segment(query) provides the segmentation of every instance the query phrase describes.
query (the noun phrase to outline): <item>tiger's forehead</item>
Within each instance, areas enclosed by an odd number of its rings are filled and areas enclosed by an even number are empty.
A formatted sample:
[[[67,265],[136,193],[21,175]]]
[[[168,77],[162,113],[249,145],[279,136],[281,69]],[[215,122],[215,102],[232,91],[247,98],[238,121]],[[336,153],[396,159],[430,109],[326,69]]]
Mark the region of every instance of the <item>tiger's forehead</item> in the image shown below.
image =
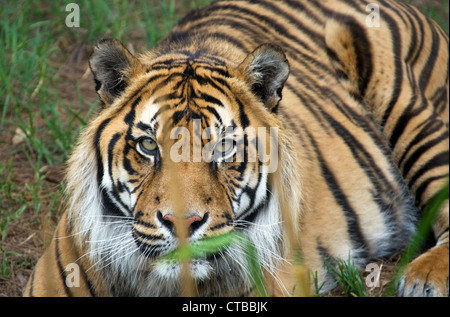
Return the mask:
[[[225,62],[216,57],[212,56],[200,51],[193,52],[187,51],[181,51],[156,59],[150,66],[148,82],[152,83],[146,87],[146,92],[142,95],[136,108],[136,118],[156,132],[163,125],[174,127],[181,125],[191,125],[192,120],[201,120],[203,126],[221,127],[235,125],[234,114],[236,114],[232,90],[227,82],[230,76]]]
[[[164,54],[154,59],[152,59],[148,65],[152,70],[172,70],[178,68],[186,69],[186,66],[190,65],[196,70],[203,70],[207,69],[213,71],[220,72],[221,76],[229,77],[227,62],[219,56],[215,55],[201,49],[196,48],[191,50],[188,49],[171,52],[170,54]]]
[[[135,126],[141,130],[145,130],[156,136],[163,135],[165,131],[173,130],[179,127],[184,127],[191,131],[200,126],[203,129],[210,128],[213,135],[216,136],[220,135],[226,127],[236,126],[235,119],[232,110],[228,107],[228,103],[224,102],[222,107],[217,107],[214,103],[204,107],[195,105],[162,103],[157,102],[157,98],[150,97],[149,99],[141,102],[139,109],[136,113],[136,117]]]

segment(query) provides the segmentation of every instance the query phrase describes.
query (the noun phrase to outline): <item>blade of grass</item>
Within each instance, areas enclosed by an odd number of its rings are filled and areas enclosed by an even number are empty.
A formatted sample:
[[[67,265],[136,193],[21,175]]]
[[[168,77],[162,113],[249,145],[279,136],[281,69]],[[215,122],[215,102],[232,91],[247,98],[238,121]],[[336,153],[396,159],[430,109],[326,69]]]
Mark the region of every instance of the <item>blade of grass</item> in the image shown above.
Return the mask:
[[[256,295],[262,297],[266,297],[267,293],[265,285],[265,278],[255,245],[251,242],[249,238],[235,231],[216,236],[203,238],[196,242],[182,246],[161,257],[161,259],[183,263],[183,262],[192,260],[196,258],[204,258],[217,253],[237,243],[243,246],[250,274],[250,278],[254,285]]]
[[[244,240],[245,251],[250,273],[252,280],[254,284],[256,295],[260,297],[267,297],[267,293],[265,285],[265,279],[262,268],[261,264],[258,259],[257,251],[255,245],[251,242],[249,238],[245,237]]]
[[[368,297],[367,293],[363,279],[358,269],[354,264],[349,254],[347,261],[341,259],[335,258],[331,261],[336,265],[334,265],[328,261],[325,262],[328,270],[335,279],[343,288],[344,293],[351,296],[356,297]]]
[[[197,242],[182,246],[176,249],[161,257],[162,259],[179,262],[205,257],[215,254],[227,247],[238,241],[241,235],[235,232],[230,232],[225,234],[219,235],[212,237],[208,237],[201,239]]]

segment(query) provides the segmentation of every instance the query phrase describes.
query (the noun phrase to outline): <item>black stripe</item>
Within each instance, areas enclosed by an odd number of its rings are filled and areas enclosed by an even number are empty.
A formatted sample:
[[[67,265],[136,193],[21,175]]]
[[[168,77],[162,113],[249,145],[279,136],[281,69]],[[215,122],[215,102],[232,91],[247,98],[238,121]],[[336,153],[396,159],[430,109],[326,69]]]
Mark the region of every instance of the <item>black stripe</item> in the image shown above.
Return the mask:
[[[185,101],[185,97],[179,94],[175,91],[167,94],[162,95],[154,99],[153,103],[155,104],[159,104],[164,103],[170,100],[170,101],[175,102],[175,100],[177,104],[180,104],[184,102]],[[167,84],[165,83],[164,83],[165,85]],[[179,99],[178,101],[176,100]]]
[[[425,91],[430,79],[432,71],[435,70],[435,65],[437,58],[439,54],[439,49],[440,43],[439,38],[435,29],[431,24],[431,20],[427,20],[429,29],[432,34],[431,45],[429,54],[427,56],[427,61],[421,74],[419,80],[419,86],[422,91]]]
[[[226,222],[220,223],[214,226],[209,228],[209,230],[213,231],[223,228],[227,226],[230,226],[232,223],[232,221],[228,221]]]
[[[444,127],[444,123],[439,120],[435,120],[434,118],[423,122],[414,129],[419,131],[416,136],[411,139],[410,142],[403,152],[401,157],[398,162],[398,166],[402,167],[405,159],[409,156],[408,155],[414,146],[417,146],[420,142],[415,141],[416,139],[423,140],[430,136]],[[448,130],[443,133],[448,139]],[[403,175],[407,175],[407,172],[403,171]],[[439,138],[441,137],[436,137]]]
[[[294,16],[284,10],[282,12],[278,6],[282,2],[270,2],[259,0],[255,3],[269,10],[279,16],[283,16],[283,20],[287,20],[287,21],[295,26],[298,30],[302,32],[312,41],[322,48],[324,47],[323,35],[316,32],[310,28],[311,23],[302,23],[298,16]]]
[[[88,277],[86,271],[83,266],[81,262],[78,264],[80,265],[80,269],[81,273],[83,276],[85,280],[91,297],[98,297],[98,295],[95,289],[95,288]]]
[[[225,95],[227,94],[223,88],[225,87],[228,91],[232,91],[225,79],[214,78],[216,80],[212,80],[214,79],[212,78],[205,78],[207,77],[196,76],[195,79],[200,85],[209,86],[211,86],[222,94]],[[216,99],[218,105],[223,107],[222,103]],[[214,81],[217,80],[221,81],[220,82],[220,84],[218,84]],[[212,103],[216,103],[213,100]],[[214,71],[216,70],[211,70]]]
[[[403,17],[402,13],[405,14],[404,9],[403,11],[401,7],[400,9],[399,2],[401,1],[391,1],[383,5],[386,7],[382,8],[386,10],[388,8],[392,10],[394,14],[393,16],[400,19],[403,23],[403,25],[406,25],[406,21]]]
[[[442,86],[436,90],[435,94],[431,97],[431,101],[433,102],[434,107],[437,114],[441,115],[447,107],[448,93],[447,87],[446,86]],[[449,60],[447,60],[447,70],[449,67]],[[447,85],[448,83],[448,76],[447,78]]]
[[[336,265],[335,259],[334,258],[328,250],[324,247],[320,241],[317,241],[317,245],[316,249],[321,258],[323,263],[328,263],[334,266]]]
[[[109,196],[106,189],[101,187],[100,191],[100,195],[102,203],[102,211],[104,215],[111,216],[119,216],[123,217],[125,215],[117,205],[113,203],[112,199]]]
[[[340,110],[342,114],[344,114],[346,118],[358,127],[362,128],[365,132],[369,134],[377,144],[380,150],[388,156],[390,152],[387,148],[383,146],[383,142],[374,129],[368,122],[366,118],[357,113],[351,108],[346,105],[333,91],[325,87],[321,87],[321,93],[322,95],[321,100],[333,100],[334,104],[333,106]],[[297,90],[292,89],[293,93],[300,99],[305,107],[311,111],[311,112],[327,133],[330,134],[328,126],[324,124],[324,121],[328,123],[339,136],[345,141],[348,139],[345,135],[351,135],[348,129],[347,129],[326,112],[324,110],[329,106],[324,106],[318,105],[316,100],[308,96],[307,92],[315,90],[313,88],[306,84],[306,91],[301,95]],[[354,144],[349,144],[349,147],[354,150]],[[315,106],[316,110],[312,110],[311,106]],[[356,141],[356,138],[352,139]],[[310,99],[303,99],[308,98]]]
[[[242,191],[236,200],[240,202],[244,194],[250,199],[250,203],[246,209],[239,215],[237,219],[243,220],[252,221],[262,208],[263,209],[269,203],[270,199],[270,195],[266,195],[262,201],[255,207],[255,203],[256,193],[260,185],[264,185],[261,181],[262,177],[262,173],[258,173],[258,179],[255,188],[252,188],[247,185],[242,190]],[[257,167],[259,171],[261,164],[260,160],[258,160],[258,165]]]
[[[201,95],[197,97],[195,97],[203,100],[206,102],[223,108],[224,106],[220,100],[210,95],[205,93],[201,93]]]
[[[448,139],[448,133],[446,130],[445,132],[441,134],[437,137],[416,148],[414,151],[405,162],[404,167],[403,165],[402,172],[405,177],[406,177],[411,169],[415,163],[419,162],[419,158],[425,153],[437,145]]]
[[[159,91],[160,90],[165,90],[168,84],[169,83],[178,81],[178,84],[175,85],[175,90],[176,90],[182,85],[186,82],[184,76],[183,78],[183,74],[177,71],[172,73],[165,79],[159,83],[153,88],[152,93],[154,95],[156,95]],[[168,95],[171,97],[164,97],[162,96],[155,99],[154,103],[159,103],[162,101],[159,99],[164,98],[171,99],[175,98],[176,95]]]
[[[325,265],[325,269],[326,275],[323,280],[326,281],[333,281],[335,278],[333,274],[329,271],[328,266],[329,265],[334,266],[332,267],[337,267],[336,258],[333,257],[327,249],[322,244],[318,239],[316,248],[317,252],[319,255],[323,264]]]
[[[160,240],[162,239],[162,235],[157,236],[144,234],[138,231],[133,227],[132,232],[133,238],[136,244],[140,250],[143,256],[147,258],[153,258],[157,256],[161,253],[161,246],[157,245],[152,245],[148,244],[145,242],[146,240],[151,241]],[[144,240],[139,240],[142,239]]]
[[[204,108],[205,110],[209,112],[214,116],[221,126],[223,125],[223,121],[222,121],[221,117],[214,107],[208,106]]]
[[[116,133],[111,139],[108,146],[108,172],[110,177],[112,181],[112,190],[111,192],[102,186],[100,190],[102,201],[103,212],[105,215],[124,216],[129,216],[130,212],[129,207],[124,204],[121,200],[119,195],[115,184],[113,175],[112,170],[114,155],[114,149],[115,145],[119,139],[123,135],[120,133]],[[123,213],[122,209],[126,210],[128,213]],[[120,204],[121,208],[115,204],[117,203]]]
[[[235,101],[236,101],[239,107],[239,117],[241,125],[240,125],[243,129],[247,128],[250,124],[250,122],[246,114],[245,109],[243,104],[240,100],[239,98],[235,97]]]
[[[211,69],[208,67],[213,67],[215,68],[211,68],[216,71],[222,75],[228,77],[229,75],[226,62],[218,56],[213,54],[212,53],[205,50],[200,50],[201,53],[196,60],[199,66],[200,64],[202,68]]]
[[[136,115],[136,109],[137,105],[141,102],[141,95],[135,99],[136,100],[132,103],[130,111],[126,114],[124,118],[124,122],[128,125],[127,133],[125,139],[125,143],[123,153],[123,168],[127,171],[129,175],[136,175],[139,173],[131,166],[131,162],[128,156],[130,150],[134,148],[134,138],[132,134],[133,129]],[[132,144],[129,144],[131,140]]]
[[[396,121],[395,126],[391,135],[389,141],[391,148],[395,148],[399,138],[404,135],[404,131],[409,123],[413,118],[421,115],[423,111],[427,109],[427,99],[417,89],[416,82],[412,71],[409,67],[407,70],[407,76],[413,92],[409,104],[403,109],[402,113]],[[414,110],[414,107],[418,102],[419,100],[420,104]]]
[[[136,109],[137,105],[141,102],[141,96],[138,96],[132,103],[130,109],[130,111],[126,114],[124,118],[124,122],[129,126],[129,129],[128,134],[130,134],[130,131],[134,123],[135,119]]]
[[[254,18],[256,21],[260,21],[264,23],[264,25],[269,25],[271,28],[267,28],[262,25],[258,25],[259,31],[261,31],[267,35],[274,31],[278,34],[282,34],[284,38],[288,39],[304,48],[308,52],[315,52],[305,41],[303,41],[299,38],[294,36],[289,30],[275,20],[265,15],[257,13],[256,10],[253,11],[246,8],[230,4],[226,4],[217,6],[222,10],[228,10],[226,17],[232,16],[238,19],[242,19],[243,21],[248,22],[253,26],[255,25],[253,20],[248,19],[249,16]],[[243,29],[238,28],[239,31]],[[318,63],[317,59],[315,62]]]
[[[152,118],[151,117],[150,124],[152,124],[157,120],[160,115],[171,109],[170,105],[164,105],[162,106],[161,106]]]
[[[389,139],[389,143],[391,148],[395,148],[398,141],[401,136],[404,136],[404,132],[406,128],[410,122],[415,116],[419,116],[424,109],[425,111],[426,105],[426,101],[422,97],[420,108],[413,110],[414,105],[418,102],[417,96],[413,95],[409,103],[403,111],[402,113],[396,121],[394,128]]]
[[[311,4],[312,3],[299,1],[285,0],[284,2],[289,6],[295,10],[299,11],[305,14],[306,17],[313,20],[313,22],[314,22],[319,25],[323,25],[325,22],[323,17],[321,16],[317,16],[313,11],[306,7],[307,6]]]
[[[246,52],[250,49],[240,40],[235,37],[230,35],[231,34],[226,34],[219,31],[214,31],[204,35],[205,39],[207,38],[205,37],[212,37],[216,39],[217,40],[223,40],[229,43],[230,43],[239,49]]]
[[[358,89],[361,96],[364,96],[372,75],[372,50],[370,42],[368,40],[367,35],[364,28],[351,16],[337,13],[333,14],[333,19],[345,25],[352,35],[352,45],[355,50],[356,58],[356,66],[358,74]],[[338,61],[337,56],[334,56],[334,59]]]
[[[434,157],[430,159],[416,171],[408,182],[408,188],[412,188],[416,181],[427,172],[431,171],[435,168],[443,166],[448,166],[449,160],[449,153],[448,151],[444,151],[435,155]],[[416,193],[416,199],[420,198]]]
[[[403,78],[403,72],[402,65],[403,61],[401,57],[402,55],[402,39],[395,19],[390,16],[386,10],[382,16],[385,21],[389,26],[389,29],[391,32],[392,45],[394,58],[394,78],[392,95],[387,107],[383,115],[380,125],[384,127],[393,109],[397,102],[402,90]],[[389,5],[383,0],[379,0],[384,6],[389,7]]]
[[[158,80],[158,79],[167,77],[167,74],[154,74],[156,75],[150,77],[142,86],[137,88],[130,97],[126,99],[126,100],[117,110],[114,114],[117,114],[127,107],[129,106],[129,102],[135,98],[136,96],[140,97],[143,92],[143,91],[148,85],[154,81]]]
[[[446,233],[448,233],[449,229],[449,227],[448,227],[440,233],[436,238],[436,241],[439,241],[442,236]]]
[[[371,52],[372,50],[371,45],[367,38],[364,28],[359,25],[354,19],[352,24],[350,24],[350,28],[352,32],[353,37],[353,46],[356,51],[357,66],[358,76],[358,86],[360,94],[363,97],[366,91],[372,75],[372,56]]]
[[[421,183],[419,187],[417,189],[415,194],[416,200],[417,205],[421,207],[422,211],[424,210],[429,201],[423,202],[421,199],[422,196],[425,191],[429,185],[431,183],[434,181],[446,178],[448,177],[448,173],[447,175],[443,175],[431,177]]]
[[[260,44],[266,42],[270,39],[280,46],[292,56],[296,56],[296,60],[300,60],[304,61],[304,67],[309,69],[310,72],[315,73],[311,67],[319,67],[323,72],[330,73],[331,69],[325,64],[313,57],[314,51],[307,43],[289,33],[287,29],[272,19],[268,17],[249,10],[245,8],[229,4],[214,7],[208,7],[206,14],[210,11],[214,11],[218,9],[228,10],[225,15],[215,17],[211,17],[205,21],[190,25],[191,28],[198,29],[204,27],[209,28],[212,26],[217,27],[220,25],[227,25],[239,31],[251,41],[258,41],[254,44]],[[293,47],[284,39],[287,39],[303,48],[304,52],[300,52],[298,48]],[[261,21],[264,25],[258,24],[256,30],[254,21],[247,18],[249,16],[253,17],[256,21]],[[271,33],[275,31],[278,34],[283,34],[283,37],[276,36],[270,37]],[[240,22],[232,19],[240,19]],[[270,28],[264,26],[269,24]],[[191,23],[193,23],[191,18]]]
[[[146,222],[142,220],[135,220],[134,222],[139,225],[141,225],[147,228],[153,229],[157,229],[158,228],[154,225],[150,223]]]
[[[263,201],[260,202],[253,211],[245,215],[240,216],[237,220],[243,220],[250,223],[250,222],[254,222],[255,218],[259,215],[261,215],[261,212],[267,210],[267,207],[271,199],[271,195],[268,193],[266,194],[268,194]]]
[[[423,43],[423,26],[420,20],[415,13],[415,12],[410,6],[403,2],[399,2],[400,5],[404,7],[402,11],[407,10],[408,12],[404,14],[407,18],[409,23],[409,29],[411,33],[409,47],[407,55],[406,53],[405,64],[415,64],[411,61],[414,59],[415,60],[421,51]],[[417,28],[414,22],[418,22],[420,30],[418,34],[421,34],[421,43],[417,46],[418,35],[417,34]],[[410,17],[412,16],[415,18],[414,20]]]
[[[122,133],[118,132],[113,135],[108,145],[108,172],[111,179],[114,184],[114,178],[112,170],[113,163],[114,157],[114,149],[116,144],[122,135]]]
[[[347,231],[351,242],[354,249],[360,249],[363,258],[367,258],[368,254],[367,248],[367,244],[360,228],[358,216],[352,207],[343,191],[340,187],[333,173],[327,165],[320,151],[316,142],[311,134],[305,129],[306,134],[307,133],[316,153],[318,162],[322,171],[322,175],[328,187],[336,202],[341,208],[346,219],[347,225]]]
[[[62,283],[63,289],[66,295],[67,296],[72,297],[73,295],[71,291],[68,287],[66,283],[66,278],[67,278],[65,269],[63,266],[61,259],[61,251],[59,247],[59,240],[58,238],[54,240],[55,242],[55,251],[58,269],[60,278],[62,279]],[[57,232],[55,236],[59,237],[59,233]],[[58,229],[57,231],[59,231],[59,227]]]
[[[100,125],[95,135],[93,147],[94,147],[96,153],[97,171],[97,178],[98,186],[100,187],[102,182],[103,172],[104,174],[103,166],[103,162],[101,153],[100,148],[100,141],[101,135],[103,131],[109,123],[111,120],[111,118],[104,120]]]
[[[133,236],[134,234],[135,238],[139,238],[139,237],[144,239],[150,241],[160,240],[163,239],[163,235],[159,235],[145,234],[139,231],[134,228],[133,232]],[[146,243],[140,240],[138,240],[139,242],[144,243]]]

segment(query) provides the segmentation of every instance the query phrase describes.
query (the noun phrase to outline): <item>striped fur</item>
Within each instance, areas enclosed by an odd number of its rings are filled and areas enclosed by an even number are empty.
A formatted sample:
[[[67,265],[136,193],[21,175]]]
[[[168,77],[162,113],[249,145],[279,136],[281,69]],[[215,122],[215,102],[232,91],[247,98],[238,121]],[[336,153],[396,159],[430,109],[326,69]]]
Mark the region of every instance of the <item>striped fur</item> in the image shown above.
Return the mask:
[[[69,207],[58,227],[53,243],[38,263],[24,295],[85,295],[180,296],[181,265],[157,258],[178,246],[183,220],[190,224],[187,240],[194,243],[199,239],[236,230],[245,234],[256,247],[258,259],[266,271],[277,280],[284,296],[293,290],[277,278],[288,248],[288,231],[295,232],[307,266],[316,274],[322,292],[327,292],[335,285],[323,262],[332,258],[350,259],[361,266],[374,258],[392,255],[402,250],[413,232],[420,214],[448,178],[448,60],[448,37],[441,28],[410,6],[396,1],[335,0],[331,1],[219,1],[185,16],[156,49],[134,58],[117,40],[104,39],[97,44],[90,62],[104,109],[85,129],[70,160],[67,180]],[[234,153],[231,162],[220,160],[194,162],[195,137],[189,140],[188,162],[172,162],[169,149],[182,149],[178,132],[187,131],[193,136],[211,126],[211,138],[199,140],[203,147],[210,139],[212,148],[226,136],[225,127],[239,128],[234,133],[236,154],[241,146],[246,154],[262,136],[251,137],[242,133],[243,129],[264,128],[270,141],[269,129],[276,127],[278,169],[272,173],[262,162],[238,161]],[[399,296],[448,296],[448,205],[446,201],[433,227],[437,244],[411,263],[400,285]],[[189,267],[198,295],[243,295],[252,288],[243,246],[238,243],[213,256],[192,261]],[[70,263],[80,263],[81,287],[67,287],[65,267]],[[367,21],[369,3],[379,5],[380,25],[372,28]],[[147,150],[141,142],[150,138],[158,144],[156,150]],[[201,123],[196,131],[194,119]]]

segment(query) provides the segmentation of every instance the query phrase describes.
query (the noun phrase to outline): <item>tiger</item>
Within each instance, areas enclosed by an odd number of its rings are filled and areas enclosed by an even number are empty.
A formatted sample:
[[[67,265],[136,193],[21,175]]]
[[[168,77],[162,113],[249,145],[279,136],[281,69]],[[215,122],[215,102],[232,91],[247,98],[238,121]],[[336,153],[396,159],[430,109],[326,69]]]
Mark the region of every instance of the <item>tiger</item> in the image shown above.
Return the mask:
[[[68,161],[66,184],[67,207],[58,224],[51,244],[37,263],[24,292],[24,296],[185,296],[188,283],[196,296],[244,296],[256,294],[245,246],[253,246],[255,259],[267,277],[276,282],[264,284],[268,295],[294,296],[295,281],[288,273],[295,263],[295,250],[300,251],[302,264],[313,279],[307,286],[313,293],[320,284],[319,294],[328,294],[337,284],[329,268],[337,259],[348,260],[361,269],[373,259],[389,257],[405,249],[428,205],[449,179],[449,61],[448,36],[443,29],[413,6],[399,1],[379,0],[309,0],[216,1],[185,16],[155,48],[137,55],[132,53],[116,38],[102,38],[94,47],[89,63],[102,109],[85,127]],[[449,254],[449,206],[447,198],[441,206],[432,226],[433,244],[408,264],[398,284],[397,296],[448,296]],[[167,257],[180,247],[200,245],[206,239],[234,233],[239,237],[213,252],[182,261]],[[258,156],[250,160],[251,151]]]

